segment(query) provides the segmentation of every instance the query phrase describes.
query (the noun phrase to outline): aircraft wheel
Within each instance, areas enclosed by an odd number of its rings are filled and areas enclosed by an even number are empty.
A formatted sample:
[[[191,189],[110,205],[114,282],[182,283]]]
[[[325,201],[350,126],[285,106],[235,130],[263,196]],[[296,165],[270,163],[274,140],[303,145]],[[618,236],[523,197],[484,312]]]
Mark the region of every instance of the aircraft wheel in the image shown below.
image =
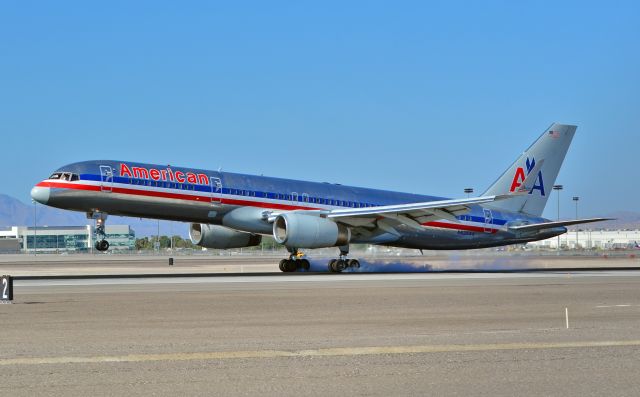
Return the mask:
[[[352,259],[347,262],[349,262],[348,266],[354,268],[360,268],[360,262],[356,259]]]
[[[302,259],[298,262],[300,262],[299,266],[300,268],[306,270],[304,271],[309,271],[310,267],[310,263],[309,260],[305,259]]]
[[[96,241],[95,246],[96,249],[101,252],[107,251],[109,247],[109,245],[108,241],[103,239],[103,240]]]
[[[280,271],[285,272],[286,272],[286,265],[287,259],[282,259],[279,263],[279,267]]]
[[[335,260],[330,261],[330,271],[334,272],[335,273],[339,273],[343,271],[346,267],[346,261],[339,259]]]
[[[284,268],[285,268],[284,272],[295,272],[297,267],[296,261],[292,260],[286,260]]]

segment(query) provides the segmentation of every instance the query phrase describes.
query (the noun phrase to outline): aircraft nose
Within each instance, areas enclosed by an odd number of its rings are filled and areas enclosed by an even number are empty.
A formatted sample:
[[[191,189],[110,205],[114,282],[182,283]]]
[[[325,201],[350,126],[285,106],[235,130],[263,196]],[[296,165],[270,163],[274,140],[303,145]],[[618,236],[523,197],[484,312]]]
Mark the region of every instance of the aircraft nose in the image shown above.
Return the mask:
[[[44,187],[36,186],[32,188],[31,193],[31,197],[36,201],[42,204],[47,204],[49,200],[50,194],[50,188],[48,187]]]

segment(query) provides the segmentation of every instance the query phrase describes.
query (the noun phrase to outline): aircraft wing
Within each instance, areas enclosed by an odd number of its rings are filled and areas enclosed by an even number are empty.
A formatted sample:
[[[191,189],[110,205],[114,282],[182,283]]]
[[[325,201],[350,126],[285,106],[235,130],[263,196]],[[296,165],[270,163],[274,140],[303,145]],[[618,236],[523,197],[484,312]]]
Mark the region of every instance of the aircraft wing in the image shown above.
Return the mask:
[[[537,176],[537,172],[544,162],[542,158],[523,181],[519,189],[505,194],[485,196],[461,199],[453,199],[372,207],[360,208],[349,208],[328,210],[310,211],[308,213],[315,213],[322,217],[331,218],[336,221],[354,226],[369,226],[381,218],[388,220],[391,224],[404,224],[422,230],[422,224],[437,219],[443,219],[455,222],[459,222],[456,216],[468,212],[470,205],[480,204],[513,198],[528,194]],[[264,215],[266,220],[272,223],[280,212],[269,212]]]
[[[421,229],[421,223],[436,219],[445,219],[457,222],[456,215],[468,212],[470,205],[488,203],[511,198],[524,193],[515,193],[506,195],[488,196],[460,199],[454,199],[404,204],[359,208],[338,209],[323,211],[319,215],[353,225],[363,226],[374,221],[379,218],[386,218]]]
[[[589,218],[585,219],[582,219],[566,221],[556,221],[533,224],[520,225],[516,226],[510,226],[509,229],[516,231],[533,231],[547,229],[557,227],[569,226],[571,225],[589,223],[611,220],[614,218]]]
[[[329,211],[320,215],[330,218],[347,218],[372,216],[379,217],[394,218],[402,223],[407,223],[414,226],[418,226],[422,223],[435,218],[457,221],[456,215],[467,212],[469,209],[468,205],[488,203],[495,201],[507,199],[527,194],[533,186],[537,177],[538,172],[544,163],[544,159],[540,159],[533,169],[522,182],[520,188],[513,192],[500,195],[486,196],[462,199],[454,199],[426,202],[405,204],[349,209],[338,209]]]

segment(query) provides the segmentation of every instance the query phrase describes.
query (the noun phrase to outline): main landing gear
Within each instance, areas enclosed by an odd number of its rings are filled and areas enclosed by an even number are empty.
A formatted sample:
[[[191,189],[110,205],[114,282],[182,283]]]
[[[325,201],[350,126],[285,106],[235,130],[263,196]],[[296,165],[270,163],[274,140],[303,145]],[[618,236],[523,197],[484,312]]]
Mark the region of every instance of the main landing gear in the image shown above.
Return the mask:
[[[333,259],[329,261],[328,266],[329,271],[335,273],[339,273],[348,268],[359,268],[361,263],[356,259],[344,259],[341,258],[337,259]]]
[[[339,273],[348,268],[359,268],[361,263],[356,259],[347,259],[346,257],[349,251],[349,246],[341,246],[340,249],[340,255],[338,259],[331,259],[328,264],[328,271],[335,273]]]
[[[95,227],[96,235],[96,239],[95,246],[96,250],[102,252],[107,251],[109,247],[109,243],[106,239],[105,227],[105,223],[108,215],[106,213],[96,212],[86,214],[90,218],[96,219],[96,229]]]
[[[283,272],[309,271],[310,267],[310,262],[306,259],[303,258],[303,254],[296,249],[289,249],[290,255],[288,259],[282,259],[279,264],[279,268]],[[340,254],[339,258],[330,260],[328,264],[328,270],[333,273],[339,273],[349,268],[360,268],[360,262],[356,259],[347,259],[349,248],[348,246],[344,246],[340,248]]]
[[[282,259],[279,264],[279,267],[282,272],[295,272],[301,270],[309,271],[310,267],[310,262],[302,257],[304,255],[296,249],[290,249],[290,255],[288,259]]]

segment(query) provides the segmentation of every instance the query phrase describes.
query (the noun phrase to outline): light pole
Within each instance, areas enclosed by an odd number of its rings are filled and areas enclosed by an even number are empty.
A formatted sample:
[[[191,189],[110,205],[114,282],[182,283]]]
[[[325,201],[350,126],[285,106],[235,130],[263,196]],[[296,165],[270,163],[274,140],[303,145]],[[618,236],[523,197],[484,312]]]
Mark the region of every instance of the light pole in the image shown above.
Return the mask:
[[[563,185],[553,185],[553,190],[557,190],[557,221],[560,221],[560,192],[563,188]],[[557,242],[557,251],[559,254],[560,246],[560,235],[558,235]]]
[[[157,242],[156,240],[157,248],[157,252],[159,256],[160,252],[160,221],[158,218],[157,223]]]
[[[575,196],[571,199],[575,202],[575,218],[577,221],[578,217],[578,206],[579,196]],[[578,226],[577,225],[576,228],[576,251],[579,247],[578,228]]]
[[[474,189],[472,188],[465,188],[464,191],[464,193],[466,193],[468,198],[470,197],[470,193],[471,195],[474,191]]]

